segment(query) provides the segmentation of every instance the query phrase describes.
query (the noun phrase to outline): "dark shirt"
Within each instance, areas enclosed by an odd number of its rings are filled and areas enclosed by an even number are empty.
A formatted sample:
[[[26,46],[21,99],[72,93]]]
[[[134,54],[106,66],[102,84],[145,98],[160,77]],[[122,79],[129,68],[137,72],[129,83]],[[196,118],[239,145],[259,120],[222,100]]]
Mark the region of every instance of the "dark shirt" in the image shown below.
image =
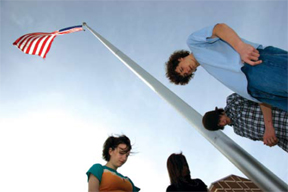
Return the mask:
[[[206,184],[201,180],[199,179],[191,179],[189,183],[184,183],[179,186],[180,187],[176,187],[176,186],[172,184],[168,186],[166,190],[167,192],[178,191],[184,191],[201,192],[206,192],[208,191],[207,188]]]

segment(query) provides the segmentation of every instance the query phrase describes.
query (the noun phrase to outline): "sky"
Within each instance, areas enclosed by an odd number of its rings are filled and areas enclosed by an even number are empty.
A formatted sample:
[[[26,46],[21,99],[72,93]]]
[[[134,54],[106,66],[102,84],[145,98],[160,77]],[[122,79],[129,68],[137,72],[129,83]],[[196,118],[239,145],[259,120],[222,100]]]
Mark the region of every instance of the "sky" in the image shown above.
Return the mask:
[[[187,86],[178,86],[171,84],[165,76],[165,63],[172,52],[182,49],[187,49],[186,40],[192,32],[215,23],[226,23],[243,38],[266,46],[271,45],[287,50],[287,1],[68,1],[26,1],[1,1],[0,64],[0,140],[1,152],[0,169],[1,191],[84,191],[88,189],[86,172],[95,163],[106,164],[102,157],[102,147],[107,137],[113,134],[126,134],[133,144],[133,153],[122,167],[117,170],[122,174],[128,176],[141,191],[165,191],[170,182],[166,166],[167,159],[170,154],[182,152],[187,158],[192,178],[201,178],[208,186],[215,181],[232,174],[248,178],[240,171],[194,128],[172,107],[155,93],[122,63],[88,31],[59,36],[54,41],[45,60],[38,56],[24,54],[12,44],[17,38],[27,33],[38,32],[50,32],[85,22],[147,71],[202,115],[216,106],[225,107],[226,97],[233,92],[227,88],[211,76],[201,67],[197,71],[193,80]],[[223,132],[232,139],[282,180],[288,184],[288,154],[277,146],[271,148],[266,146],[260,141],[253,141],[236,135],[231,127],[227,127]]]

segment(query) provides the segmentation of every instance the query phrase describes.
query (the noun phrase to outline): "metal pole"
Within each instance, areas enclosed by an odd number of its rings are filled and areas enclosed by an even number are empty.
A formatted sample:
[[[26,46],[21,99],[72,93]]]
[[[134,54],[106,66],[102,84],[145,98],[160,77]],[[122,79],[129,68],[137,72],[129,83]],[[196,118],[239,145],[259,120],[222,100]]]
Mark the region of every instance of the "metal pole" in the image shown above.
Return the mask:
[[[264,191],[288,191],[288,185],[264,166],[232,140],[221,131],[212,132],[205,129],[202,124],[202,116],[185,102],[156,79],[113,45],[99,34],[93,30],[84,22],[82,26],[86,26],[91,33],[97,38],[120,60],[133,72],[141,79],[154,91],[161,97],[174,107],[179,113],[185,117],[194,128],[212,144],[241,171]]]

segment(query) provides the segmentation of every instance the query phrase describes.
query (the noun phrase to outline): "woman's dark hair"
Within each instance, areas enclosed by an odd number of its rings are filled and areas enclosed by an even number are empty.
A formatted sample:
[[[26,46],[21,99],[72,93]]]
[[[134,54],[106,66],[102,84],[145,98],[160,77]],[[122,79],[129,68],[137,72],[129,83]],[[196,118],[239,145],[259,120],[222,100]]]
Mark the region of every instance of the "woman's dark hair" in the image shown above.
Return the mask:
[[[132,148],[130,141],[130,139],[125,135],[121,135],[117,137],[112,136],[108,137],[103,146],[103,150],[102,155],[103,159],[107,161],[107,163],[110,159],[109,149],[111,148],[113,150],[118,147],[119,144],[126,144],[127,148],[126,146],[125,152],[129,152]]]
[[[189,167],[187,161],[185,157],[182,153],[176,154],[174,153],[170,155],[167,161],[167,167],[170,179],[171,184],[177,186],[175,187],[179,187],[181,184],[188,183],[191,179]]]
[[[191,75],[182,76],[178,73],[175,71],[179,63],[178,59],[183,58],[189,55],[190,54],[188,51],[184,50],[178,50],[180,51],[175,51],[169,58],[168,62],[166,62],[166,75],[167,77],[170,81],[171,82],[177,85],[183,85],[187,84],[194,75],[194,73],[190,74]]]

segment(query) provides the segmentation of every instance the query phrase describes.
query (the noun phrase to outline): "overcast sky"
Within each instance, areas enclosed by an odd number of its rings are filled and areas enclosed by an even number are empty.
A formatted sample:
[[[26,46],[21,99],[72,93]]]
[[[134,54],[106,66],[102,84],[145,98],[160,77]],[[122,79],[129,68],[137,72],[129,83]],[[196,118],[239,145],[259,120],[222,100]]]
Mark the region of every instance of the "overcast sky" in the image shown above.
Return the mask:
[[[209,186],[212,182],[232,174],[247,178],[164,100],[163,100],[124,65],[88,31],[59,36],[55,39],[45,60],[38,56],[26,55],[12,45],[15,40],[26,33],[39,32],[51,32],[67,27],[81,24],[85,21],[92,28],[98,32],[201,114],[218,107],[224,107],[227,96],[233,92],[211,77],[201,66],[188,86],[177,86],[170,83],[165,76],[165,63],[172,52],[179,49],[187,49],[186,38],[194,31],[219,22],[229,24],[241,37],[253,42],[280,47],[287,50],[287,1],[94,1],[70,1],[1,1],[0,96],[0,131],[1,160],[0,167],[1,191],[87,191],[87,182],[86,171],[95,163],[106,164],[102,157],[102,146],[107,137],[112,134],[125,134],[132,140],[134,153],[123,167],[119,168],[119,172],[131,178],[135,185],[145,191],[164,191],[169,184],[169,180],[166,164],[169,154],[182,151],[189,163],[192,178],[200,178]],[[222,131],[280,178],[288,184],[288,154],[278,147],[266,147],[261,141],[255,142],[235,134],[230,126]]]

